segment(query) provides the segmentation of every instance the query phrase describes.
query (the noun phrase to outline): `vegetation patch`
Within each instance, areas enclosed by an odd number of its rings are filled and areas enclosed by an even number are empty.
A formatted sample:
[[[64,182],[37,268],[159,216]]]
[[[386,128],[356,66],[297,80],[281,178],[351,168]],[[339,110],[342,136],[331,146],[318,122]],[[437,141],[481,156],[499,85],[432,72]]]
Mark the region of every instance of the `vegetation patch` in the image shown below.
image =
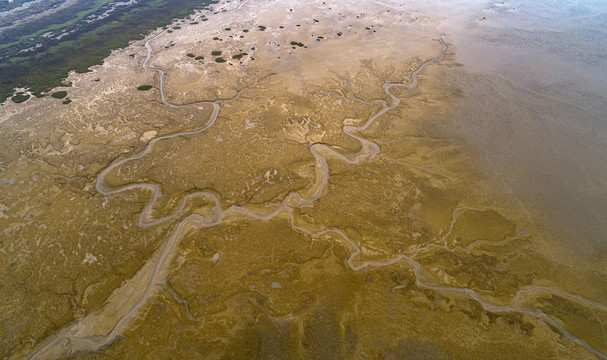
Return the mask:
[[[218,56],[222,54],[222,52],[220,51],[213,51],[210,53],[214,56]]]
[[[67,92],[65,91],[57,91],[53,93],[50,95],[54,98],[61,99],[67,96]]]
[[[196,56],[192,53],[189,53],[185,55],[188,57],[193,58]]]
[[[213,40],[220,40],[220,38],[218,37],[214,37]]]
[[[195,57],[195,60],[203,60],[204,58],[204,56],[199,56]]]
[[[219,57],[214,60],[218,63],[222,63],[226,62],[226,60],[220,57]]]
[[[25,94],[21,92],[17,93],[10,99],[14,102],[17,103],[21,103],[29,99],[30,97],[30,95],[29,94]]]
[[[67,105],[68,104],[72,102],[72,100],[70,99],[64,99],[66,100],[62,101],[62,103]]]
[[[146,91],[151,89],[154,86],[150,85],[142,85],[137,88],[137,89],[142,91]]]
[[[294,41],[291,41],[290,45],[295,46],[303,47],[304,45],[303,43]]]
[[[261,25],[259,27],[258,25],[258,30],[261,31],[265,31],[266,29],[266,27]]]

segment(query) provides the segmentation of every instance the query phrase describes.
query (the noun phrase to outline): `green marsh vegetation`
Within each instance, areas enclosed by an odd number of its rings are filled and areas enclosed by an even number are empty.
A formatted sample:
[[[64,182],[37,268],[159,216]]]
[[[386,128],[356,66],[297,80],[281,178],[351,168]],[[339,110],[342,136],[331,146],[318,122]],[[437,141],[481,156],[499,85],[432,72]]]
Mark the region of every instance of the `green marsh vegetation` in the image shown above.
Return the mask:
[[[11,36],[7,38],[9,34],[3,33],[0,42],[1,53],[0,60],[0,102],[12,96],[15,88],[29,88],[38,98],[43,93],[57,86],[65,85],[64,80],[70,71],[81,73],[88,72],[90,66],[100,64],[109,55],[111,50],[124,47],[132,40],[142,39],[148,31],[171,23],[176,18],[184,17],[217,1],[214,0],[152,0],[118,8],[103,19],[89,24],[82,21],[74,21],[80,12],[85,10],[84,5],[88,6],[87,14],[92,14],[89,10],[95,8],[90,3],[99,5],[99,11],[105,11],[103,7],[109,0],[85,0],[76,2],[80,7],[72,7],[16,28]],[[34,35],[43,30],[49,31],[50,26],[58,32],[62,29],[77,30],[57,40]],[[33,51],[17,54],[23,46],[32,46],[37,44],[41,46]],[[23,36],[28,36],[23,40],[18,40]]]
[[[30,96],[29,94],[25,94],[22,92],[17,92],[11,99],[12,101],[16,103],[20,103],[24,102],[30,98]]]
[[[137,88],[137,89],[141,91],[145,91],[149,90],[154,86],[150,85],[142,85]]]
[[[27,39],[39,36],[49,31],[59,30],[75,24],[87,16],[93,14],[113,0],[85,0],[76,2],[62,11],[54,12],[39,18],[34,22],[26,22],[10,29],[3,31],[0,45],[0,49],[6,49],[18,44]],[[45,4],[35,4],[40,7],[44,8]],[[9,22],[16,24],[9,17]]]
[[[67,96],[67,92],[65,91],[57,91],[53,93],[50,95],[54,98],[61,99]]]

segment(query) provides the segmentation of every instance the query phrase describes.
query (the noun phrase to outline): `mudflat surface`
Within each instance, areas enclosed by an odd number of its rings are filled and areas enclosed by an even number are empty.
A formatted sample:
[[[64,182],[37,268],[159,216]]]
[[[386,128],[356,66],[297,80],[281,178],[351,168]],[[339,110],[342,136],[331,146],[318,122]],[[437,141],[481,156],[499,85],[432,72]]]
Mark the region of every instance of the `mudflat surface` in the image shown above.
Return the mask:
[[[89,73],[69,75],[68,104],[53,97],[33,98],[23,103],[4,102],[0,114],[0,202],[0,355],[7,358],[115,358],[296,359],[605,358],[607,310],[605,261],[599,251],[583,260],[566,245],[555,240],[540,211],[504,180],[483,169],[484,156],[467,137],[452,131],[464,109],[477,103],[468,91],[478,78],[459,62],[445,18],[395,2],[250,1],[223,2],[115,52]]]

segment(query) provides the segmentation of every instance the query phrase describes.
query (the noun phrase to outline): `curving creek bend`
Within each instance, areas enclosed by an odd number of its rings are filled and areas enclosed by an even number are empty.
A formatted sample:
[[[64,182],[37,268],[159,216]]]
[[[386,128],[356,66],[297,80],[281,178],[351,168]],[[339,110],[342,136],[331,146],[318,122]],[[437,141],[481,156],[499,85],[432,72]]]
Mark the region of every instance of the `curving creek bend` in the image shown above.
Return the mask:
[[[496,313],[520,313],[537,318],[556,329],[569,340],[591,351],[601,358],[607,359],[607,355],[594,348],[563,328],[554,318],[535,307],[532,301],[526,301],[534,294],[553,294],[603,310],[607,310],[606,306],[563,291],[541,286],[530,286],[519,289],[510,304],[503,306],[493,304],[472,289],[432,285],[422,280],[423,268],[415,258],[422,249],[409,256],[401,254],[378,260],[358,260],[362,249],[339,228],[327,227],[319,231],[312,231],[295,223],[292,209],[317,201],[326,189],[330,174],[327,158],[335,158],[350,164],[356,164],[381,153],[379,146],[361,135],[374,121],[390,110],[398,106],[401,100],[390,92],[395,88],[416,88],[417,76],[425,67],[441,61],[448,46],[442,38],[438,39],[442,47],[440,53],[420,66],[411,74],[409,83],[405,84],[385,81],[383,89],[390,98],[390,102],[379,100],[368,102],[361,99],[354,99],[369,104],[381,104],[382,108],[360,126],[344,126],[343,132],[361,143],[358,153],[344,154],[333,149],[330,145],[319,143],[310,144],[309,150],[315,159],[315,179],[311,194],[306,196],[296,192],[289,193],[281,202],[265,212],[258,212],[236,204],[222,208],[220,200],[215,194],[208,192],[191,193],[184,197],[176,210],[172,214],[154,219],[152,215],[152,208],[160,196],[161,190],[158,185],[146,183],[136,183],[116,188],[108,187],[104,180],[111,171],[124,163],[144,157],[157,142],[180,136],[201,133],[213,126],[221,110],[221,104],[238,98],[241,93],[256,86],[259,79],[252,73],[254,80],[252,84],[239,90],[233,98],[213,101],[203,101],[187,104],[174,104],[166,100],[163,88],[164,70],[148,66],[152,53],[151,42],[164,34],[165,30],[146,41],[147,55],[142,65],[144,70],[157,72],[159,76],[159,85],[161,100],[167,106],[178,108],[196,105],[208,105],[213,107],[212,115],[203,127],[193,130],[173,133],[152,139],[142,151],[132,156],[116,160],[98,174],[95,184],[96,191],[106,196],[133,189],[152,192],[152,198],[140,214],[138,223],[139,227],[151,227],[171,220],[178,216],[191,198],[202,197],[215,204],[211,215],[191,214],[179,222],[153,255],[132,279],[113,292],[102,311],[91,314],[63,328],[39,344],[29,358],[54,358],[71,353],[96,352],[110,345],[119,338],[129,324],[164,285],[167,269],[181,240],[194,229],[211,227],[221,224],[227,216],[238,215],[266,222],[280,214],[287,215],[294,230],[316,237],[330,233],[336,236],[350,252],[346,265],[356,272],[371,267],[378,267],[400,262],[407,263],[415,274],[415,286],[439,292],[451,293],[478,302],[484,310]],[[426,247],[434,246],[453,251],[445,245],[430,244]],[[200,16],[191,21],[196,22]]]

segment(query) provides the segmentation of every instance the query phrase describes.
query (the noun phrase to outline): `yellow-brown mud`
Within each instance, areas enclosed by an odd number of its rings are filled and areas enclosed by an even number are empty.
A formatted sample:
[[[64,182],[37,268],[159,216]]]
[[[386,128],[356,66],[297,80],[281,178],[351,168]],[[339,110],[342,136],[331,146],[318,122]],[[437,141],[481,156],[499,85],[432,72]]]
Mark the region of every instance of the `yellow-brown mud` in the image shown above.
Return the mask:
[[[353,2],[289,1],[269,5],[250,1],[218,4],[227,11],[208,15],[208,21],[153,35],[113,54],[90,74],[73,75],[69,107],[48,97],[2,107],[1,148],[0,238],[1,356],[9,358],[146,358],[266,359],[537,358],[602,358],[607,351],[604,329],[607,320],[605,272],[591,263],[579,267],[548,240],[538,221],[494,179],[485,178],[475,165],[475,156],[461,139],[446,136],[441,130],[454,103],[464,100],[456,84],[441,81],[457,65],[449,39],[432,27],[403,17],[400,7]],[[226,63],[216,63],[210,51],[221,51]],[[150,91],[136,91],[141,84],[155,84]],[[205,56],[202,62],[185,55]]]

